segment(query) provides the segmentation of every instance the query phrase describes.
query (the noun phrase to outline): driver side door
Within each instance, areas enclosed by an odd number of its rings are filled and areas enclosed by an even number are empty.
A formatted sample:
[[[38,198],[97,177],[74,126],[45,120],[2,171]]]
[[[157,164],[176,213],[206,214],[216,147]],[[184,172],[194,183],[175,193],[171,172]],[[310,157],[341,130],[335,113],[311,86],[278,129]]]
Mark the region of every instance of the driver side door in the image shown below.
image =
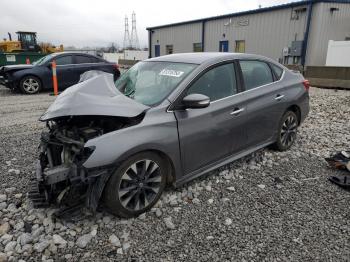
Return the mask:
[[[234,151],[240,151],[246,140],[246,134],[242,126],[244,123],[245,110],[239,111],[241,106],[236,95],[239,89],[236,75],[235,65],[232,62],[218,65],[204,72],[186,91],[185,95],[192,94],[202,94],[208,96],[211,102],[207,108],[197,109],[176,110],[175,113],[178,123],[178,129],[184,175],[188,175],[209,165],[222,160],[232,154],[232,144],[236,145]]]

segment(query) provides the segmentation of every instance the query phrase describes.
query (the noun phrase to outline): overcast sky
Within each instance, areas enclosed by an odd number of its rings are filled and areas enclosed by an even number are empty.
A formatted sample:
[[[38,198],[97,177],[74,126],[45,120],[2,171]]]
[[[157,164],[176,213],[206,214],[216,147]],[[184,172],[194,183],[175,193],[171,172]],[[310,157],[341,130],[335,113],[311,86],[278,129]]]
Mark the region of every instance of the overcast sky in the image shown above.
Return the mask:
[[[77,47],[92,46],[105,46],[113,42],[123,46],[124,28],[124,17],[128,14],[131,34],[131,14],[135,10],[137,21],[137,30],[141,46],[147,47],[147,34],[146,27],[178,22],[246,10],[257,9],[260,5],[264,7],[291,2],[294,0],[213,0],[209,1],[201,0],[178,0],[174,1],[160,0],[88,0],[60,0],[56,1],[44,0],[0,0],[0,38],[7,38],[7,32],[15,33],[17,31],[37,31],[39,41],[50,42],[57,45],[62,43],[66,46],[73,45]]]

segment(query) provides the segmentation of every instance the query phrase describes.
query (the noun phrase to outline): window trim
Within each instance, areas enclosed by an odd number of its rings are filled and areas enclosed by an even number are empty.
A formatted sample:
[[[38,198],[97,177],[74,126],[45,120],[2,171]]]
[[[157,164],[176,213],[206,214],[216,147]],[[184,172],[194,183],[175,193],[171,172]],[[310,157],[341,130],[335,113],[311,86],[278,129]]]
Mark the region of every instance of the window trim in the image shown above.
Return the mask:
[[[236,64],[237,59],[227,59],[229,60],[224,60],[211,65],[210,65],[194,76],[187,85],[180,93],[176,98],[168,107],[166,111],[168,112],[172,112],[176,110],[180,110],[182,109],[178,106],[181,105],[182,100],[186,95],[187,90],[202,76],[207,72],[216,67],[227,64],[233,64],[234,68],[234,72],[236,77],[237,93],[214,101],[210,101],[210,104],[226,99],[239,94],[243,92],[245,90],[243,90],[241,85],[242,83],[238,68]]]
[[[273,82],[276,82],[281,79],[283,75],[285,70],[281,67],[271,62],[268,62],[268,66],[269,65],[274,76],[275,81]],[[276,74],[275,70],[273,69],[273,65],[281,69],[282,70],[282,74],[281,75],[279,79],[278,76]]]
[[[246,92],[257,89],[258,88],[270,85],[278,82],[282,80],[284,76],[285,72],[286,71],[282,68],[281,68],[283,71],[281,76],[280,79],[276,80],[277,79],[274,72],[273,71],[269,61],[268,61],[261,59],[237,59],[238,64],[242,80],[243,88],[243,93]],[[245,81],[244,83],[243,73],[240,65],[240,61],[257,61],[265,63],[269,68],[270,70],[274,81],[270,83],[265,84],[260,86],[255,87],[251,89],[246,90]]]
[[[56,66],[63,66],[74,65],[74,55],[70,54],[64,54],[66,55],[57,56],[50,60],[52,61],[49,62],[53,62],[55,59],[56,63]],[[71,56],[71,60],[73,62],[69,64],[65,64],[59,65],[57,63],[57,59],[65,57],[69,57],[67,56]]]
[[[234,49],[235,53],[246,53],[246,49],[245,51],[246,47],[245,49],[246,45],[245,44],[246,44],[246,40],[240,39],[242,40],[235,40],[235,51]],[[237,44],[242,42],[243,42],[244,42],[244,48],[244,52],[241,52],[237,51]]]
[[[197,52],[203,52],[203,46],[202,42],[195,42],[195,44],[194,42],[192,46],[193,48],[193,52],[199,53]],[[200,45],[200,51],[195,51],[195,45]]]
[[[106,63],[106,61],[104,61],[101,59],[100,58],[99,62],[82,63],[77,63],[77,56],[82,56],[87,57],[91,59],[96,58],[94,59],[99,59],[99,58],[92,55],[86,54],[73,54],[72,56],[74,57],[73,64],[76,65],[80,65],[95,64]]]

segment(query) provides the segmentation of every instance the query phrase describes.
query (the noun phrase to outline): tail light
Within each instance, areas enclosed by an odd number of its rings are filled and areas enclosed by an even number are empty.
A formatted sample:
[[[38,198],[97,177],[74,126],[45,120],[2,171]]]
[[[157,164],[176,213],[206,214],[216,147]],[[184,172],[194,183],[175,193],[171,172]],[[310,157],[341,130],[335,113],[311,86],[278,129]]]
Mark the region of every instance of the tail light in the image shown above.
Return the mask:
[[[302,82],[304,86],[306,91],[309,91],[310,85],[309,80],[305,80]]]

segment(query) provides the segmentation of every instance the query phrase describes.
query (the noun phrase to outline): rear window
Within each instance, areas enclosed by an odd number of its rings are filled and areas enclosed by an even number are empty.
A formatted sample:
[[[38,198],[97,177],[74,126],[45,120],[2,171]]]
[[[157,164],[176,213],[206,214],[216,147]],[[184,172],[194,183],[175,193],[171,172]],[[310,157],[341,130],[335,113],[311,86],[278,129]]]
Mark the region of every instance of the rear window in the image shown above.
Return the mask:
[[[281,77],[283,73],[283,69],[280,67],[276,65],[271,63],[271,65],[270,63],[272,69],[274,73],[277,78],[278,81]]]
[[[76,62],[77,64],[92,63],[92,61],[91,57],[85,56],[76,55],[75,58],[76,58]]]
[[[105,62],[103,60],[95,57],[91,57],[92,64],[93,63],[100,63]]]
[[[268,64],[264,62],[260,61],[252,60],[242,60],[239,62],[241,68],[244,81],[246,90],[248,90],[261,86],[268,84],[273,82],[273,78],[271,70]]]

